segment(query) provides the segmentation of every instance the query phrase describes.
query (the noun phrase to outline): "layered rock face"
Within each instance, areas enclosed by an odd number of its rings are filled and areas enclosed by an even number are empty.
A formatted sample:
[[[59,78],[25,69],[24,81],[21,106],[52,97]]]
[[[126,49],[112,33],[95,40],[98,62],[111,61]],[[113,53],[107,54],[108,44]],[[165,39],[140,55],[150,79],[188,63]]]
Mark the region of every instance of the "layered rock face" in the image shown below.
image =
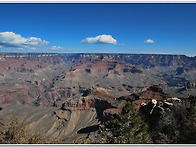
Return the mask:
[[[60,57],[53,55],[48,54],[44,55],[18,55],[12,54],[10,55],[1,55],[0,64],[0,103],[8,103],[16,101],[20,102],[22,104],[32,104],[34,100],[38,97],[43,94],[44,91],[46,91],[52,87],[52,80],[58,72],[62,72],[65,70],[63,66],[59,67],[64,63],[62,59]]]
[[[164,108],[167,104],[169,108],[171,98],[178,99],[177,97],[187,97],[188,94],[196,95],[195,86],[196,73],[195,68],[196,58],[177,55],[154,55],[120,54],[0,54],[0,107],[2,108],[0,112],[0,118],[8,119],[9,113],[14,112],[23,120],[26,120],[31,130],[39,130],[42,126],[47,136],[57,136],[57,138],[63,138],[70,141],[84,133],[84,130],[99,125],[101,121],[109,120],[112,114],[119,113],[127,101],[134,102],[137,110],[144,107],[149,104],[151,107],[149,113],[153,113],[162,101]],[[156,108],[154,105],[156,102]]]
[[[96,60],[92,62],[85,62],[87,61],[80,63],[76,64],[72,67],[72,71],[76,72],[82,72],[84,71],[88,73],[105,72],[111,73],[114,74],[118,74],[120,72],[126,72],[137,73],[141,73],[143,72],[136,67],[129,63],[122,63],[115,60],[110,60],[106,59],[104,60]]]
[[[134,92],[139,92],[154,84],[158,84],[162,86],[164,90],[171,92],[177,96],[181,96],[188,94],[187,90],[194,94],[194,88],[188,83],[194,83],[196,78],[195,76],[195,69],[196,57],[188,57],[181,55],[153,55],[131,54],[0,54],[0,82],[1,84],[0,103],[8,103],[16,100],[23,104],[27,104],[39,106],[55,106],[56,101],[68,98],[77,95],[83,89],[103,87],[111,92],[115,96],[119,96],[128,95]]]
[[[48,54],[50,55],[36,55],[32,56],[28,55],[0,55],[0,70],[1,72],[5,70],[14,70],[20,72],[28,72],[32,73],[36,71],[35,70],[46,68],[49,64],[55,65],[60,63],[63,62],[62,59],[57,56],[50,54],[52,55]]]

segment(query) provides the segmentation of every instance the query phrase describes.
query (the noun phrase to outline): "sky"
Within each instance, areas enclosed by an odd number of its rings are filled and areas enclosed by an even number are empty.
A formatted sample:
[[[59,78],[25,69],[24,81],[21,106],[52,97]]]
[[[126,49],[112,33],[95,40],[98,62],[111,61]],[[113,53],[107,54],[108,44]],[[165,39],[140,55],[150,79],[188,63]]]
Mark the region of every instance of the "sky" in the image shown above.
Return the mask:
[[[0,52],[22,52],[65,53],[126,53],[149,54],[183,54],[189,56],[196,56],[196,3],[123,3],[25,3],[0,3]]]

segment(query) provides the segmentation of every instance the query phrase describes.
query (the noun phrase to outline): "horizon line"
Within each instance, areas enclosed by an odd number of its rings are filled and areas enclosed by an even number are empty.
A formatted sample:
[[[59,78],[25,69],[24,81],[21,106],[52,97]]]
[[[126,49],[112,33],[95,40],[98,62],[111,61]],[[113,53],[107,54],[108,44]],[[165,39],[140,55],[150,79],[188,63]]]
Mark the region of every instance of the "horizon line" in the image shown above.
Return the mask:
[[[130,55],[128,54],[132,55],[130,54],[135,55],[133,54],[140,55],[167,55],[180,56],[195,57],[196,57],[196,55],[190,56],[184,54],[180,54],[164,53],[103,53],[105,52],[100,53],[96,53],[90,52],[91,53],[83,52],[69,53],[70,52],[65,53],[64,51],[64,53],[52,52],[0,52],[0,54],[120,54],[118,55],[123,54],[125,54]]]

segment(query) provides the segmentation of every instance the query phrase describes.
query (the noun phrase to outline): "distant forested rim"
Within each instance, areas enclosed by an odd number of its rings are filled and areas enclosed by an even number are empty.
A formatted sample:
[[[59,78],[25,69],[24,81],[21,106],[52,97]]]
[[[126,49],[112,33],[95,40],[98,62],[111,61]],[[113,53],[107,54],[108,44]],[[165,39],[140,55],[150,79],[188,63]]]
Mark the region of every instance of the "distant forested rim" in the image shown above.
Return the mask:
[[[102,59],[100,60],[106,59],[115,60],[121,62],[130,63],[134,65],[138,65],[155,66],[168,66],[187,65],[196,64],[196,56],[194,57],[190,57],[183,55],[172,55],[154,54],[108,54],[97,54],[91,53],[93,54],[83,53],[81,53],[76,54],[57,54],[62,57],[68,56],[66,57],[76,60],[80,60],[81,58],[92,59]]]
[[[196,56],[194,57],[190,57],[183,55],[160,54],[121,54],[101,53],[55,53],[0,53],[0,58],[12,58],[10,57],[17,58],[21,58],[40,57],[51,57],[58,56],[62,58],[66,62],[71,60],[72,61],[77,62],[78,60],[82,60],[83,58],[88,59],[106,59],[115,60],[123,62],[130,63],[134,65],[138,65],[155,66],[168,66],[187,65],[192,65],[192,64],[196,65]]]

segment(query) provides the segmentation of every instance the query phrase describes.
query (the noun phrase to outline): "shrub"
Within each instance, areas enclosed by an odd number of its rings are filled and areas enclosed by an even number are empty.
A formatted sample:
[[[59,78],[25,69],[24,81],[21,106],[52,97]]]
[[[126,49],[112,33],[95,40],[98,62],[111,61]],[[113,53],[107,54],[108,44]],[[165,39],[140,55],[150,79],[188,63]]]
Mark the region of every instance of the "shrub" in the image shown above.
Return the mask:
[[[41,144],[52,143],[56,143],[58,142],[54,140],[56,139],[51,139],[51,141],[47,141],[45,137],[39,133],[40,132],[34,134],[30,134],[24,122],[20,122],[16,116],[14,115],[12,115],[10,120],[8,124],[6,126],[5,124],[5,129],[3,130],[1,135],[2,135],[0,142],[4,144]]]

